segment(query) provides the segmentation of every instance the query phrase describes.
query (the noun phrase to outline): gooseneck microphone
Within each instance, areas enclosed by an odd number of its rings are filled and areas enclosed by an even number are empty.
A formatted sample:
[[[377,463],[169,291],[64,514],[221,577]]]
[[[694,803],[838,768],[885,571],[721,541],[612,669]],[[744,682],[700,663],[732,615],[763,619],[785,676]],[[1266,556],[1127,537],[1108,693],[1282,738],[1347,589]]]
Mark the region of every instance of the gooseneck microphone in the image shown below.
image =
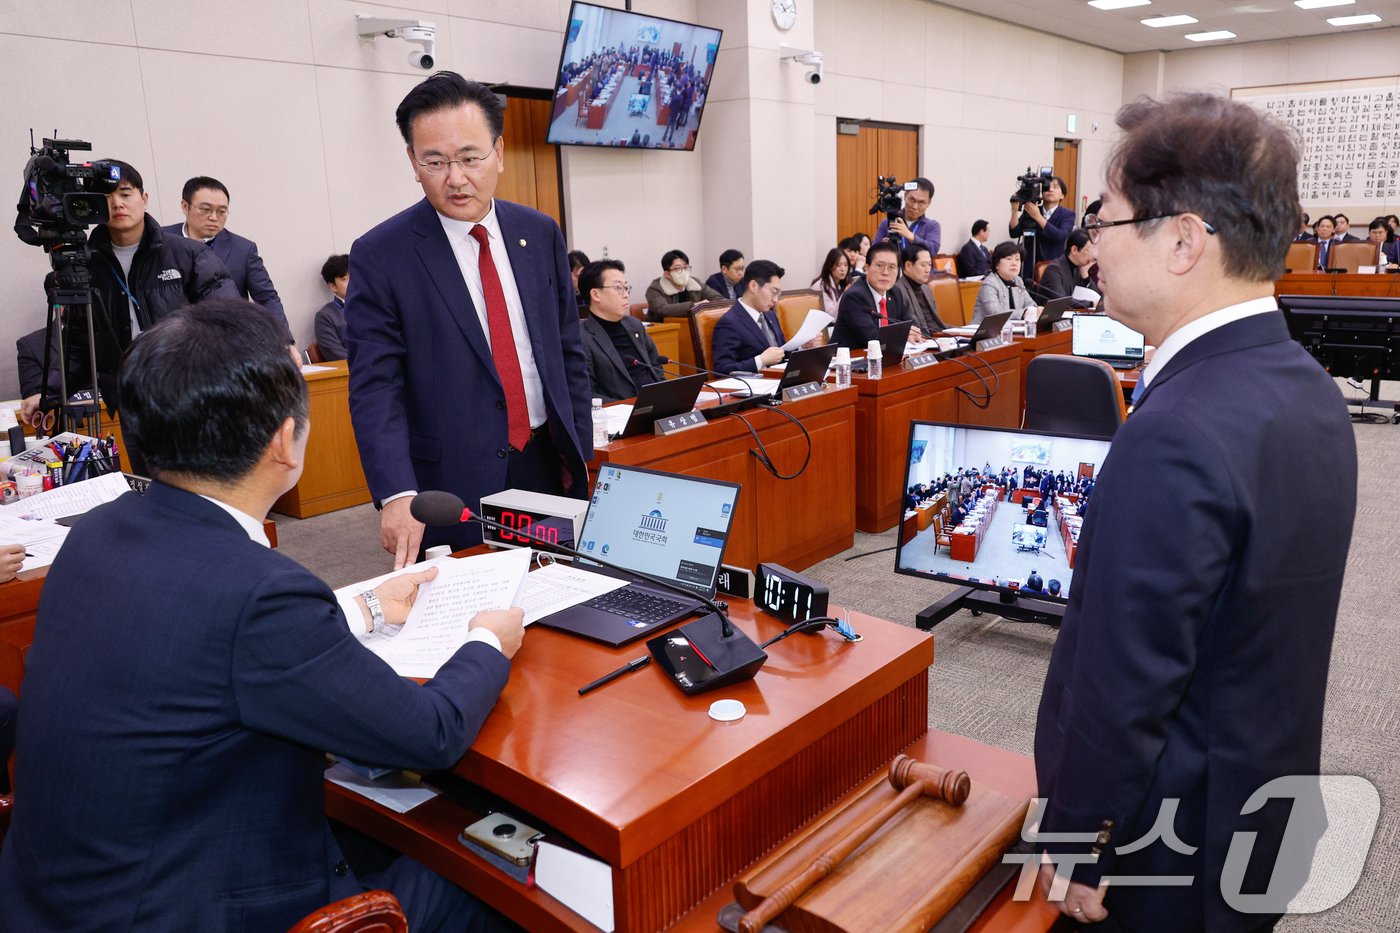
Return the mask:
[[[642,580],[690,599],[699,599],[710,613],[679,628],[676,633],[662,635],[648,641],[649,649],[680,688],[687,693],[696,693],[751,679],[769,656],[746,635],[733,626],[724,607],[706,595],[680,586],[671,581],[620,566],[594,555],[585,555],[572,548],[543,540],[532,541],[532,547],[594,563]],[[500,531],[513,534],[513,530],[473,512],[457,495],[444,491],[430,490],[418,493],[410,503],[410,512],[416,520],[433,527],[451,527],[469,521]],[[701,679],[692,672],[678,672],[668,655],[675,655],[675,647],[664,643],[676,640],[677,633],[685,639],[706,666],[708,675]],[[709,621],[718,618],[718,627]]]

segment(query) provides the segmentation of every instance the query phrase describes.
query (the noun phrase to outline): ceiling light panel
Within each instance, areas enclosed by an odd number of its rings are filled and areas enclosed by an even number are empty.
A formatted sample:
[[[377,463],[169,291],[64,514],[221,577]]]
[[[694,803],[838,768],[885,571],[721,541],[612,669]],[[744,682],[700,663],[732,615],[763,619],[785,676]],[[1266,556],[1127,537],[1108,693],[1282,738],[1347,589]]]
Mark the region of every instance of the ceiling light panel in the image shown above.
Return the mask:
[[[1199,22],[1196,18],[1188,15],[1170,15],[1153,18],[1145,19],[1139,21],[1144,25],[1155,28],[1159,28],[1193,24]]]

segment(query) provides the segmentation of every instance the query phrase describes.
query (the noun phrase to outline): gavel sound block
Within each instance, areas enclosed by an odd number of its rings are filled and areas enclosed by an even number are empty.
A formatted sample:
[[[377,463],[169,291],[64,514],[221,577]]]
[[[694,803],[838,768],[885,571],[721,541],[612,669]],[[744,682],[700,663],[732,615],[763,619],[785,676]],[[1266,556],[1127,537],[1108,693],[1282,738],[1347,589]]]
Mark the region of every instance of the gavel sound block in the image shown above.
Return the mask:
[[[740,929],[754,933],[773,920],[792,933],[822,933],[925,930],[946,914],[1017,839],[1028,804],[984,787],[973,791],[966,773],[947,771],[900,755],[886,775],[877,776],[837,804],[735,883],[736,901],[748,911]]]

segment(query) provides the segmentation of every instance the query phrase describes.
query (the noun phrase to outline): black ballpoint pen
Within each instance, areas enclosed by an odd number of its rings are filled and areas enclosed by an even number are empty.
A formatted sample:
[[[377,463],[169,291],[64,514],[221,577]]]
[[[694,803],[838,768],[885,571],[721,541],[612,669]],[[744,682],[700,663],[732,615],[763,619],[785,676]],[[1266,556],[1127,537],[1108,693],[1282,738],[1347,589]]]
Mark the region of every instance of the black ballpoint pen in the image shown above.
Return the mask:
[[[581,696],[595,689],[605,685],[627,673],[640,669],[652,661],[651,654],[640,657],[580,688],[577,693]]]

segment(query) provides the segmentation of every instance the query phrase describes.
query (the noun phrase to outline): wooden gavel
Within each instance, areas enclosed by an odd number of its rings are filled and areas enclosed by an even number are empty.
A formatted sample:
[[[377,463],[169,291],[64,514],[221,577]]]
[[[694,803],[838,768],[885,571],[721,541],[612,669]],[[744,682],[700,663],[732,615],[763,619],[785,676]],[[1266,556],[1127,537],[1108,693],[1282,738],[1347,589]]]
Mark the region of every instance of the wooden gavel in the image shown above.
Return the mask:
[[[943,800],[953,806],[961,806],[968,798],[970,791],[970,779],[965,771],[950,771],[901,755],[892,762],[889,775],[890,784],[900,792],[895,798],[812,861],[808,866],[741,918],[739,926],[740,933],[757,933],[823,878],[897,814],[921,796]]]

